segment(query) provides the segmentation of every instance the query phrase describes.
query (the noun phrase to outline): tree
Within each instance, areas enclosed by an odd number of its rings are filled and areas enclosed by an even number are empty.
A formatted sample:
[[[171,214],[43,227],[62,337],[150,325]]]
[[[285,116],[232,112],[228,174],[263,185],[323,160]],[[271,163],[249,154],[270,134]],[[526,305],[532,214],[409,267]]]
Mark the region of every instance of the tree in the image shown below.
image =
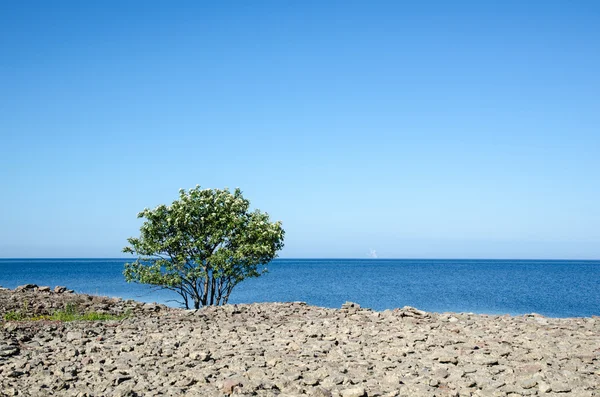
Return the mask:
[[[138,218],[146,218],[140,229],[140,237],[128,239],[129,245],[122,251],[139,256],[134,262],[125,264],[124,274],[126,281],[147,284],[173,291],[181,296],[183,305],[188,309],[192,303],[195,309],[208,305],[226,304],[234,287],[246,278],[257,277],[266,271],[265,265],[277,256],[277,252],[283,247],[284,232],[281,222],[270,223],[268,214],[257,210],[249,212],[249,201],[244,198],[239,188],[232,193],[227,189],[202,189],[197,186],[187,191],[180,189],[178,198],[170,206],[160,205],[153,209],[145,209],[138,214]]]

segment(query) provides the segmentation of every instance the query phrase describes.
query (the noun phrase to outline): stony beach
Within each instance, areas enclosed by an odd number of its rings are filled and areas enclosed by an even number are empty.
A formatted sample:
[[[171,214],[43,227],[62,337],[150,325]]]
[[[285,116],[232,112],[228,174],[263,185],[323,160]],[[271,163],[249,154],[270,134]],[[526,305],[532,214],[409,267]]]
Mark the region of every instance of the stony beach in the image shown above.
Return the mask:
[[[62,322],[45,320],[33,321],[2,321],[0,341],[0,396],[303,396],[339,396],[343,397],[380,396],[600,396],[600,318],[548,318],[534,314],[522,316],[494,316],[459,313],[428,313],[409,307],[377,313],[350,303],[339,309],[327,309],[299,303],[267,303],[204,308],[197,311],[189,311],[153,304],[76,294],[64,288],[52,288],[29,285],[14,290],[0,289],[0,317],[18,311],[31,316],[40,316],[70,306],[82,310],[129,316],[123,320]]]

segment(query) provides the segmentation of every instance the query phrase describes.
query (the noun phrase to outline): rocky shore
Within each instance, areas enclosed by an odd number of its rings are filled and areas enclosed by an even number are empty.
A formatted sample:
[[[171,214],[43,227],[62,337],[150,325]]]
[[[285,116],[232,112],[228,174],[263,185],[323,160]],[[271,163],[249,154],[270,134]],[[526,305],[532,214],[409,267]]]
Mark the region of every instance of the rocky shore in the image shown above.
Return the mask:
[[[450,313],[427,313],[410,307],[377,313],[348,303],[340,309],[327,309],[299,303],[276,303],[227,306],[188,311],[152,304],[75,294],[64,288],[53,289],[29,285],[13,290],[0,289],[0,319],[10,312],[25,311],[31,316],[47,314],[70,305],[78,310],[129,315],[120,321],[1,321],[0,340],[0,396],[284,396],[338,396],[342,397],[381,396],[600,396],[600,317],[556,319],[537,315],[515,316],[496,316]]]

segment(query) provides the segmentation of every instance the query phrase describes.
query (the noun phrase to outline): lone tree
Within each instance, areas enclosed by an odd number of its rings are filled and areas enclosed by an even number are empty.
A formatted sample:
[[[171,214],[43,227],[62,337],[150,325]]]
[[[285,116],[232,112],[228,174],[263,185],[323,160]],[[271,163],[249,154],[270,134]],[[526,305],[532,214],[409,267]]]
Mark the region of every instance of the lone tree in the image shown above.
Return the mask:
[[[180,189],[178,198],[170,206],[160,205],[154,209],[144,209],[137,217],[146,219],[140,229],[140,238],[128,238],[129,245],[122,251],[139,256],[134,262],[125,264],[124,274],[126,281],[153,285],[159,288],[171,290],[180,295],[187,310],[192,304],[196,310],[201,306],[226,304],[234,287],[244,279],[259,276],[266,271],[265,265],[277,256],[277,252],[283,247],[284,231],[280,222],[271,223],[268,214],[258,211],[249,212],[249,201],[244,198],[239,188],[232,193],[227,189],[202,189],[198,186],[187,191]]]

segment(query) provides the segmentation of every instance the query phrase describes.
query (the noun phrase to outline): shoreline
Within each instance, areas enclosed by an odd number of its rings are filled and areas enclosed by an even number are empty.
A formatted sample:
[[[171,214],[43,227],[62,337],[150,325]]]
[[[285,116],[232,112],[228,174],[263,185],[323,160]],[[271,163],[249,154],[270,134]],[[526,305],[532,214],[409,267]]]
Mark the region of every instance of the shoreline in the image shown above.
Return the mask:
[[[327,309],[299,302],[242,304],[189,310],[103,297],[43,290],[0,290],[0,309],[4,314],[9,307],[27,301],[31,310],[47,310],[76,301],[90,310],[114,313],[130,312],[130,317],[118,321],[96,322],[2,322],[0,345],[0,391],[7,395],[137,396],[153,395],[220,396],[226,395],[359,397],[364,396],[501,396],[541,395],[554,396],[598,396],[600,380],[600,318],[552,318],[534,315],[518,316],[479,315],[464,313],[428,313],[410,307],[378,312],[349,303],[340,309]]]
[[[600,275],[600,262],[543,261],[538,264],[524,261],[444,261],[434,260],[418,261],[392,260],[378,261],[354,259],[355,260],[275,260],[268,266],[270,272],[261,277],[246,280],[234,289],[230,303],[305,301],[321,307],[339,308],[347,299],[378,311],[403,307],[407,305],[431,312],[455,312],[499,315],[508,314],[516,316],[533,312],[556,318],[587,317],[600,314],[600,296],[596,281]],[[180,306],[170,300],[180,300],[177,295],[169,291],[155,290],[146,285],[127,284],[122,274],[124,261],[120,259],[100,260],[89,259],[64,261],[59,258],[53,262],[41,259],[37,264],[24,259],[9,263],[0,261],[0,270],[4,270],[5,275],[0,282],[4,287],[15,288],[25,282],[54,286],[63,283],[81,293],[118,297],[146,302],[158,302],[174,307]]]
[[[72,294],[70,296],[91,297],[96,300],[106,300],[113,301],[134,302],[138,305],[159,305],[170,310],[189,310],[194,311],[194,309],[186,309],[180,306],[176,306],[158,301],[152,301],[152,299],[142,300],[135,298],[126,298],[119,296],[113,296],[98,294],[83,293],[75,291],[66,287],[58,286],[52,288],[48,286],[39,286],[35,284],[24,284],[13,289],[4,287],[0,285],[0,292],[15,292],[21,290],[26,290],[32,292],[55,292],[55,289],[60,288],[62,293],[65,292]],[[600,312],[598,315],[561,317],[545,315],[537,312],[530,312],[518,314],[503,312],[494,313],[490,312],[454,311],[429,311],[406,305],[404,306],[381,310],[374,309],[360,305],[360,303],[347,301],[341,308],[348,304],[354,305],[361,309],[379,313],[383,313],[396,310],[402,310],[407,308],[417,310],[421,312],[440,315],[447,314],[453,314],[492,317],[541,317],[551,319],[561,319],[565,320],[574,319],[600,319]],[[339,310],[340,307],[333,307],[316,305],[309,304],[303,301],[258,301],[256,302],[235,302],[230,304],[233,305],[272,304],[277,303],[301,303],[312,307],[331,310]],[[2,313],[2,302],[0,302],[0,316]],[[12,310],[20,309],[20,307],[14,306]],[[151,292],[147,294],[150,296]]]

